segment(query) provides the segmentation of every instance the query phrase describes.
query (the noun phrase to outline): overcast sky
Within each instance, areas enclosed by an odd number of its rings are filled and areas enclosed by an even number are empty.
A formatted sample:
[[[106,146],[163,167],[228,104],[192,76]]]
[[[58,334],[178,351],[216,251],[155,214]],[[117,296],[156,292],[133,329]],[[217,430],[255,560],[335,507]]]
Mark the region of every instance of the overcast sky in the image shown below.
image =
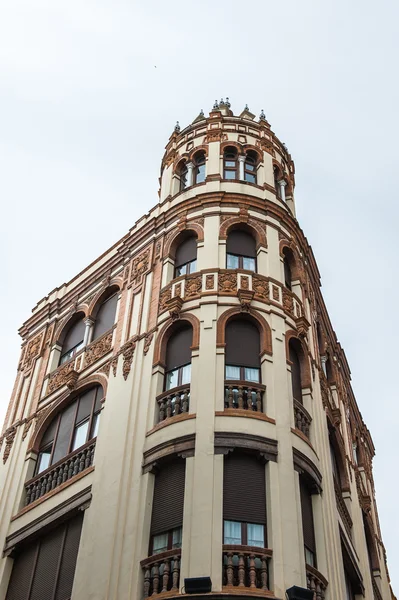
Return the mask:
[[[296,214],[314,251],[322,277],[323,291],[332,322],[350,363],[356,399],[376,445],[374,472],[380,517],[393,586],[399,591],[398,438],[397,350],[394,335],[399,288],[396,261],[398,256],[397,143],[399,136],[398,34],[399,4],[394,0],[313,0],[201,2],[149,0],[141,1],[3,0],[0,9],[0,195],[2,206],[0,245],[3,279],[1,299],[3,319],[0,370],[0,421],[3,417],[14,380],[20,347],[17,330],[38,300],[55,287],[67,281],[127,232],[138,217],[157,203],[159,166],[165,145],[177,119],[183,128],[195,118],[202,107],[208,113],[215,99],[228,96],[236,114],[247,104],[258,115],[263,108],[274,132],[286,143],[296,163]]]

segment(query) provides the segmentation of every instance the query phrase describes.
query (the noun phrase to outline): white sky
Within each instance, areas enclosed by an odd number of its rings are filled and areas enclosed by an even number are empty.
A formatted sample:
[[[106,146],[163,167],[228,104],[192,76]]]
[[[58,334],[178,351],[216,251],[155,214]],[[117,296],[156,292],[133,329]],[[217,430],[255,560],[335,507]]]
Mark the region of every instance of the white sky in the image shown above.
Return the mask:
[[[399,589],[399,539],[397,459],[398,406],[396,344],[393,334],[398,290],[396,261],[398,253],[396,185],[399,87],[397,73],[399,4],[393,0],[312,0],[203,2],[148,0],[144,2],[105,1],[3,0],[0,9],[0,197],[1,201],[0,246],[3,279],[1,300],[3,320],[0,368],[0,418],[2,422],[15,375],[21,342],[16,332],[33,307],[47,292],[75,275],[126,232],[138,217],[157,202],[159,166],[165,145],[177,119],[183,128],[196,117],[202,107],[208,113],[215,99],[228,95],[237,114],[247,104],[257,115],[263,107],[275,133],[286,143],[296,163],[296,201],[298,218],[314,251],[322,277],[324,295],[335,330],[349,360],[357,401],[377,447],[374,472],[381,524],[393,586]]]

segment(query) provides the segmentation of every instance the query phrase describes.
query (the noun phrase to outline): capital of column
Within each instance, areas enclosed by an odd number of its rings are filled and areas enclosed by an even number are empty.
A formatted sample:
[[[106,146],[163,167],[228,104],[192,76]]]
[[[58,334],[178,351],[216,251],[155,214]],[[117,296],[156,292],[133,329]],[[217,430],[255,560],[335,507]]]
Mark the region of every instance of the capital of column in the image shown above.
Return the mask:
[[[84,321],[86,328],[90,328],[94,325],[95,321],[94,318],[89,316],[84,319]]]

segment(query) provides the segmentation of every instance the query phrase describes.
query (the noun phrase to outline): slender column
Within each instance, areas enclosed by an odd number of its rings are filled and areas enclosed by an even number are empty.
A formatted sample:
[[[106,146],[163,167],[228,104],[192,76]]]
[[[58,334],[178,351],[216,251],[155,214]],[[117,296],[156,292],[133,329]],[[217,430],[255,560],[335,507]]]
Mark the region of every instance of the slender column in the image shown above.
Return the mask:
[[[282,201],[285,202],[286,200],[285,192],[285,188],[287,184],[284,180],[280,180],[278,183],[280,187],[280,196]]]
[[[93,331],[94,321],[91,317],[87,317],[84,322],[85,322],[85,326],[84,341],[83,340],[84,346],[87,346],[92,340],[92,333]]]
[[[239,179],[242,181],[246,180],[245,179],[244,167],[245,163],[245,156],[240,156],[238,157],[239,169]]]
[[[327,377],[326,364],[327,360],[327,356],[325,355],[320,357],[321,363],[322,368],[325,376]]]
[[[186,187],[191,187],[193,184],[193,177],[194,165],[192,162],[188,162],[190,163],[187,163],[187,183]]]

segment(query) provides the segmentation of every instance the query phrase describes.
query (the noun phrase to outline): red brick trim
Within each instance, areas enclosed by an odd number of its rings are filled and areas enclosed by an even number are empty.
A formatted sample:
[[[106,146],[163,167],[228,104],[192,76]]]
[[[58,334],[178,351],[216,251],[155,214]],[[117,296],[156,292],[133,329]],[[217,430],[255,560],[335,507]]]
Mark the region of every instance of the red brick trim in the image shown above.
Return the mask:
[[[175,320],[171,318],[166,322],[158,334],[156,338],[154,352],[154,366],[157,365],[165,366],[167,343],[170,337],[178,328],[182,322],[189,322],[191,325],[193,330],[193,334],[191,350],[195,350],[199,348],[200,324],[199,318],[190,313],[181,313],[179,319]]]
[[[244,314],[250,317],[258,328],[260,335],[261,357],[265,354],[272,355],[272,339],[271,328],[263,316],[258,312],[252,308]],[[241,308],[237,306],[229,309],[222,313],[217,322],[217,347],[225,347],[225,330],[227,322],[233,317],[237,315],[243,315]]]

